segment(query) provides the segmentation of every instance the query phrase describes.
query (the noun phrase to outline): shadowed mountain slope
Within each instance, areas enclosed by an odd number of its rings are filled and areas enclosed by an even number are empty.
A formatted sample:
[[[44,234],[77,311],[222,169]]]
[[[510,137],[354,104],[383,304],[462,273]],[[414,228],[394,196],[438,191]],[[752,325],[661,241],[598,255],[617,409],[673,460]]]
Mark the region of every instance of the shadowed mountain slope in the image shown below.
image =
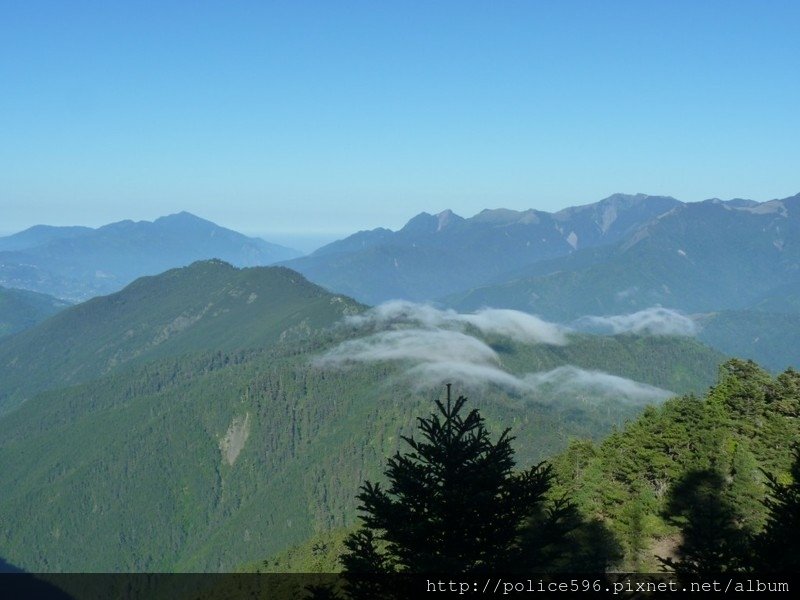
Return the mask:
[[[0,287],[0,337],[31,327],[66,307],[70,304],[51,296],[23,290],[11,289]]]
[[[782,371],[789,367],[800,368],[800,313],[785,313],[750,310],[722,311],[699,315],[694,318],[701,328],[698,335],[700,340],[724,353],[754,360],[774,372]]]

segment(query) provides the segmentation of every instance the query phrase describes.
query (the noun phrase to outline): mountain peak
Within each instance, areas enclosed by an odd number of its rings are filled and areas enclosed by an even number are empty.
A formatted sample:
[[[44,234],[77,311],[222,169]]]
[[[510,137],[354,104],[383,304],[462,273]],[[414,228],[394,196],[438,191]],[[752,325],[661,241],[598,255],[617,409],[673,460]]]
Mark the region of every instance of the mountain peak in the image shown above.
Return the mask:
[[[619,193],[615,193],[601,200],[596,204],[603,205],[613,205],[627,208],[647,202],[658,201],[668,201],[677,204],[679,201],[670,196],[651,195],[642,193],[631,194]]]
[[[187,226],[220,227],[212,222],[185,211],[180,212],[157,218],[153,223],[154,225],[181,226],[185,227]]]
[[[683,205],[680,201],[668,196],[653,196],[641,193],[633,194],[615,193],[595,203],[566,208],[554,214],[554,218],[559,221],[566,222],[578,218],[590,219],[604,236],[611,234],[613,238],[617,238],[634,227],[668,212],[678,206]]]
[[[399,231],[407,234],[426,233],[436,231],[439,224],[439,220],[437,216],[432,215],[426,212],[421,212],[408,221],[404,227]]]
[[[524,213],[516,210],[501,208],[496,209],[485,209],[470,219],[475,222],[494,224],[498,225],[511,223],[520,220]]]
[[[725,204],[734,208],[751,208],[759,205],[759,202],[754,200],[739,198],[735,198],[724,202]]]
[[[440,231],[456,223],[465,221],[464,219],[458,215],[454,213],[451,209],[447,209],[435,215],[438,220],[437,231]]]
[[[299,256],[298,252],[260,239],[248,237],[184,211],[149,221],[124,220],[97,228],[41,228],[5,238],[0,238],[0,250],[6,253],[0,268],[0,282],[13,283],[14,286],[73,300],[82,300],[96,295],[114,292],[140,276],[155,274],[199,260],[219,258],[238,266],[253,266],[269,264]]]
[[[160,217],[155,220],[198,220],[198,219],[202,220],[201,218],[187,211],[179,211],[181,212],[174,213]]]
[[[450,209],[446,209],[435,215],[425,212],[420,213],[408,221],[400,231],[406,234],[410,233],[417,234],[435,233],[443,230],[451,226],[456,223],[464,221],[465,219],[456,214]]]

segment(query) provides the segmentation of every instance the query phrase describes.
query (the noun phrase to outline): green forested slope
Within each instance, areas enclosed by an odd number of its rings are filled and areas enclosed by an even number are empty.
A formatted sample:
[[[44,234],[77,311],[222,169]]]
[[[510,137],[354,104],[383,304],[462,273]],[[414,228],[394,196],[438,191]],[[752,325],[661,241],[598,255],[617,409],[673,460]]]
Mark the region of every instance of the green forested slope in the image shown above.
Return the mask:
[[[794,369],[773,378],[752,362],[736,360],[726,363],[720,372],[720,379],[704,398],[687,396],[670,400],[659,408],[649,408],[636,420],[598,444],[576,440],[554,461],[560,482],[558,492],[567,493],[587,516],[600,519],[609,526],[626,552],[621,569],[655,570],[660,564],[656,557],[670,558],[681,544],[680,529],[696,510],[708,510],[697,502],[698,486],[714,482],[710,499],[706,488],[704,500],[718,510],[724,507],[729,514],[728,528],[746,538],[756,533],[763,527],[766,509],[762,501],[767,493],[764,472],[771,473],[786,483],[792,460],[792,446],[800,435],[800,376]],[[719,524],[708,535],[724,535]],[[711,540],[721,546],[724,540]]]
[[[707,546],[710,555],[729,567],[760,570],[772,568],[758,552],[782,553],[780,548],[762,549],[758,538],[767,517],[766,499],[772,492],[768,485],[767,473],[780,484],[792,483],[793,446],[800,436],[800,373],[790,369],[774,378],[751,362],[734,359],[720,367],[718,382],[702,397],[690,396],[677,397],[658,407],[651,407],[599,443],[574,438],[566,449],[551,458],[557,481],[550,494],[553,499],[566,497],[575,504],[586,521],[602,524],[603,535],[592,542],[618,558],[613,570],[655,572],[665,567],[659,558],[677,560],[690,543],[697,553]],[[243,565],[243,570],[269,572],[308,572],[341,570],[338,556],[345,552],[344,540],[351,529],[320,532],[301,543],[258,562]],[[685,531],[689,521],[704,536],[700,543]]]
[[[121,292],[70,308],[36,327],[0,342],[0,387],[7,411],[0,418],[0,556],[27,570],[125,571],[226,570],[284,549],[316,533],[349,525],[355,517],[355,492],[363,479],[379,477],[382,460],[396,449],[400,434],[411,431],[416,415],[427,413],[438,387],[414,388],[405,361],[362,363],[345,369],[317,366],[312,359],[365,332],[351,327],[330,327],[363,307],[344,297],[331,295],[286,268],[237,269],[219,261],[208,261],[136,281]],[[529,345],[468,331],[497,352],[498,368],[518,377],[567,365],[610,373],[680,393],[705,390],[723,356],[687,338],[571,335],[565,346]],[[567,390],[547,385],[509,391],[494,386],[468,389],[494,429],[514,426],[520,463],[530,464],[563,449],[572,437],[596,439],[641,410],[641,404],[624,402],[584,387]]]
[[[350,524],[355,516],[354,496],[362,479],[379,477],[383,459],[397,448],[399,434],[411,432],[416,415],[427,413],[437,389],[411,393],[402,365],[382,363],[345,370],[324,370],[311,366],[309,358],[342,339],[343,331],[307,335],[304,341],[285,341],[271,350],[209,354],[159,360],[74,387],[41,393],[0,419],[0,555],[28,570],[226,570],[268,556],[321,531]],[[704,389],[719,357],[687,340],[665,338],[656,344],[632,337],[606,338],[589,336],[565,349],[546,346],[498,348],[503,365],[514,373],[568,362],[588,368],[608,368],[634,358],[629,375],[658,386],[680,381],[691,374],[692,384],[678,389]],[[583,397],[553,398],[508,393],[494,387],[471,394],[495,431],[513,425],[520,464],[531,464],[562,449],[571,437],[597,438],[640,409],[635,406],[592,402]],[[673,365],[675,356],[690,360]]]
[[[79,383],[111,372],[127,364],[139,364],[162,357],[201,351],[267,347],[281,338],[302,337],[310,329],[331,325],[343,316],[360,310],[360,305],[345,297],[332,295],[290,270],[278,267],[259,267],[239,269],[216,260],[195,263],[188,267],[171,270],[157,276],[140,278],[120,292],[91,300],[63,311],[36,327],[0,342],[0,415],[38,391]]]
[[[29,328],[68,306],[68,303],[53,297],[24,290],[12,289],[0,287],[0,338],[7,335]]]
[[[640,336],[628,334],[609,336],[575,334],[569,337],[570,343],[563,346],[530,346],[499,341],[492,347],[501,352],[504,366],[514,372],[546,371],[569,363],[586,369],[603,371],[648,384],[680,394],[692,392],[701,394],[715,379],[717,366],[726,359],[724,355],[692,339],[678,336]]]

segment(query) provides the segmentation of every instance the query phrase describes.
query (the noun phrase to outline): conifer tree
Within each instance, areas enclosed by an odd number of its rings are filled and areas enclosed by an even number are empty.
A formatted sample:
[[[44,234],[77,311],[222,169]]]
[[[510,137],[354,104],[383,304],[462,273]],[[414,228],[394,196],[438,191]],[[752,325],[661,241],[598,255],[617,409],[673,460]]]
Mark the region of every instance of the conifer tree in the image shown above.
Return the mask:
[[[771,493],[764,502],[768,512],[765,528],[756,540],[754,561],[759,571],[774,572],[800,572],[800,445],[794,445],[794,461],[791,471],[792,481],[782,482],[772,474],[766,474],[768,487]]]
[[[349,551],[341,558],[346,572],[468,573],[473,572],[503,572],[520,568],[525,556],[543,555],[530,536],[519,536],[526,520],[537,512],[549,516],[549,526],[556,529],[565,512],[562,507],[557,510],[541,510],[551,481],[551,469],[541,464],[521,472],[514,472],[514,453],[508,428],[493,443],[477,408],[463,415],[466,398],[462,396],[452,403],[448,383],[446,403],[436,400],[437,413],[417,420],[422,439],[402,436],[410,451],[390,458],[385,473],[389,485],[386,489],[378,483],[366,482],[358,495],[364,528],[351,536],[348,545]],[[558,537],[549,529],[548,544]]]

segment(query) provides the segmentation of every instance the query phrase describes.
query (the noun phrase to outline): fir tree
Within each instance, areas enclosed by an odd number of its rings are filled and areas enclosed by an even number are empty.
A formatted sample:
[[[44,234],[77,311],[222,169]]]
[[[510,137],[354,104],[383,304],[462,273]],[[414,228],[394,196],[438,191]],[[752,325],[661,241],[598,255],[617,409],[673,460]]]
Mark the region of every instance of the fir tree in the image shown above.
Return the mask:
[[[767,521],[763,531],[756,540],[754,561],[759,571],[772,572],[800,572],[800,445],[794,445],[794,461],[791,471],[791,481],[783,482],[773,475],[766,473],[767,483],[771,493],[764,501],[768,511]]]
[[[446,403],[436,400],[437,413],[417,420],[422,439],[402,437],[410,449],[389,459],[385,474],[389,484],[386,490],[378,483],[366,482],[358,495],[364,528],[351,536],[342,562],[347,572],[469,573],[474,572],[502,572],[522,568],[525,557],[541,557],[547,554],[536,542],[535,536],[520,536],[526,521],[531,520],[548,532],[542,543],[552,547],[559,536],[560,522],[568,512],[563,505],[544,509],[545,495],[551,484],[551,469],[541,464],[521,472],[514,472],[514,453],[508,428],[493,443],[477,408],[462,416],[466,398],[462,396],[451,403],[449,384]]]

